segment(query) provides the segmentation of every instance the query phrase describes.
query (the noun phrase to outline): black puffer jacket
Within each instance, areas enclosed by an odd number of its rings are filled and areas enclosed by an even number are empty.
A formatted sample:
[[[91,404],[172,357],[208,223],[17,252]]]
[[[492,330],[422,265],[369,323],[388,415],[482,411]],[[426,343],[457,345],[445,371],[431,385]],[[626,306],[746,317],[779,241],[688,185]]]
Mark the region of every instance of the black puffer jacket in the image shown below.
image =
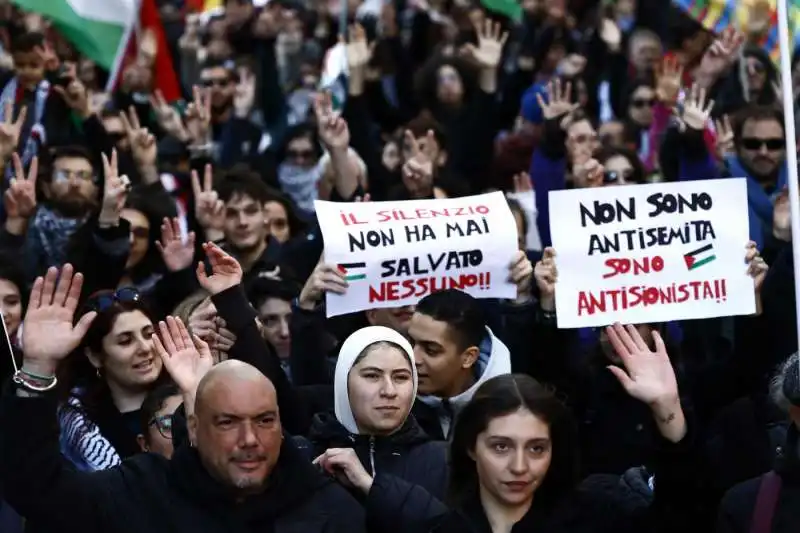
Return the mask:
[[[775,471],[782,479],[782,486],[773,517],[771,533],[795,533],[800,530],[800,472],[800,433],[796,426],[790,426],[785,445],[779,458],[776,462]],[[763,476],[738,484],[725,495],[721,504],[717,527],[717,533],[733,533],[750,531],[759,491]]]
[[[353,448],[365,469],[374,476],[378,474],[393,476],[424,489],[437,499],[443,498],[447,482],[447,442],[433,440],[427,435],[410,415],[400,429],[391,435],[383,437],[377,437],[365,435],[354,435],[347,431],[332,413],[320,413],[315,416],[308,439],[296,438],[298,445],[312,459],[330,448]]]

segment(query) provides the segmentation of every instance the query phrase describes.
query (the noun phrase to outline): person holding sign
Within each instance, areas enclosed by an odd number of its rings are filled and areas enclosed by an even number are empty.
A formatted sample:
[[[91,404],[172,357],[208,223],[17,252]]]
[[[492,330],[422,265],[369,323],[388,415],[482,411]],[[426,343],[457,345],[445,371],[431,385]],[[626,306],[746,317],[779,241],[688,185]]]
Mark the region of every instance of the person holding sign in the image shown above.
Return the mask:
[[[634,466],[648,463],[653,453],[653,439],[658,430],[643,407],[631,402],[618,378],[621,361],[606,328],[599,328],[599,334],[590,341],[582,340],[579,330],[555,330],[557,288],[560,283],[556,252],[553,248],[546,248],[541,261],[536,265],[534,274],[538,290],[541,312],[551,320],[551,343],[547,359],[532,353],[531,372],[534,377],[554,384],[570,398],[570,403],[581,422],[582,465],[584,474],[599,473],[621,473]],[[628,327],[637,331],[650,350],[657,349],[656,338],[665,345],[676,368],[684,397],[702,419],[719,407],[726,405],[749,390],[755,380],[769,371],[775,361],[767,357],[754,357],[762,340],[763,322],[759,316],[736,318],[737,341],[734,354],[723,337],[725,328],[719,318],[683,323],[683,338],[681,342],[672,333],[677,327],[663,323],[644,323]],[[746,252],[747,270],[753,280],[753,288],[758,298],[768,268],[753,243],[749,243]],[[710,345],[722,353],[708,353]],[[708,365],[705,361],[721,361],[721,364]]]

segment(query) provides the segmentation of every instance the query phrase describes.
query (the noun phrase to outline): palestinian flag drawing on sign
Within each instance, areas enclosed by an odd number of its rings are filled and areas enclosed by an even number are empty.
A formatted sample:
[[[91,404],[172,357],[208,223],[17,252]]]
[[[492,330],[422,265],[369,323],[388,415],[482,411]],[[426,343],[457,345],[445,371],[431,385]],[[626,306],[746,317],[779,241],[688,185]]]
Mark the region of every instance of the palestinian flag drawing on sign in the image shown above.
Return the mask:
[[[342,269],[345,274],[345,279],[348,281],[353,281],[362,280],[366,278],[366,274],[362,273],[352,272],[353,270],[366,268],[366,264],[362,262],[363,263],[346,263],[337,265]]]
[[[713,261],[716,259],[713,248],[713,244],[709,244],[688,253],[684,254],[684,260],[689,271],[693,270]]]

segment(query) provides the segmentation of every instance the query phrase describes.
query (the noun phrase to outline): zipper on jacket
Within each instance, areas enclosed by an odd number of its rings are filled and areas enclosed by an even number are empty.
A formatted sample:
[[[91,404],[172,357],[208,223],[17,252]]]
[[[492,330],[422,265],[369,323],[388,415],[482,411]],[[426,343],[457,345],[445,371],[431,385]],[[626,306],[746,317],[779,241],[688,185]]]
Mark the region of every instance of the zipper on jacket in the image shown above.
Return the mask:
[[[369,454],[371,470],[371,474],[373,477],[376,475],[375,462],[375,437],[371,436],[369,440]]]

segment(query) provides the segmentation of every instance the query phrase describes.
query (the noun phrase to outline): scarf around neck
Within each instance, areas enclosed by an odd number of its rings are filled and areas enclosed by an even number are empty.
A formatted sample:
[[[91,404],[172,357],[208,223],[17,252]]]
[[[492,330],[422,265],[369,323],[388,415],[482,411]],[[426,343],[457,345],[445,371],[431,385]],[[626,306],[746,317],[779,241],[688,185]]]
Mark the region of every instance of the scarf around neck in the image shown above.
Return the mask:
[[[37,155],[40,145],[46,144],[46,133],[42,124],[47,100],[51,86],[47,80],[42,80],[35,90],[34,109],[28,109],[28,113],[33,113],[33,125],[26,139],[20,139],[20,146],[19,150],[23,165],[27,167],[33,157]],[[6,85],[0,94],[0,121],[6,121],[5,109],[6,103],[12,103],[12,109],[16,109],[23,98],[23,90],[19,85],[18,77],[14,76]],[[13,177],[13,165],[10,163],[6,165],[5,176],[7,180]]]

